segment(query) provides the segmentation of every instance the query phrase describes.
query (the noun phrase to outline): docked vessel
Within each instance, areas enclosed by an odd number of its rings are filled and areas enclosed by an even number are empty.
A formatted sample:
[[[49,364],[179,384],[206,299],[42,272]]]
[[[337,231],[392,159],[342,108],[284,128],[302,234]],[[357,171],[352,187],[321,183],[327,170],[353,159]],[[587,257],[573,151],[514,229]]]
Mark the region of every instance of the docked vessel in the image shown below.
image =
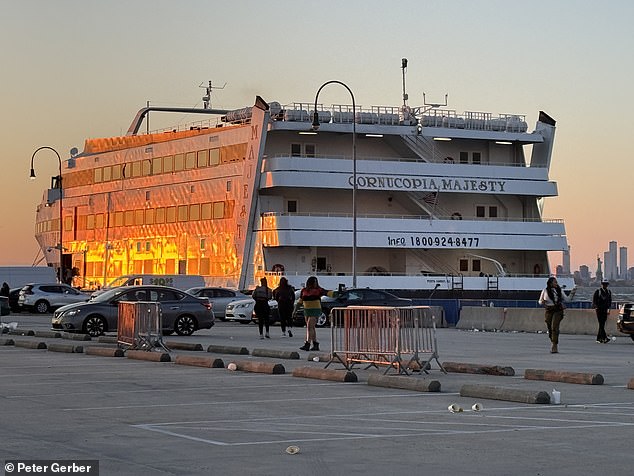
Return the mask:
[[[62,180],[52,184],[61,190],[48,190],[36,212],[36,237],[49,265],[74,270],[74,284],[95,288],[125,273],[203,275],[208,284],[249,289],[264,275],[273,286],[283,274],[295,286],[301,286],[309,275],[318,275],[322,287],[354,286],[393,290],[402,295],[426,297],[534,297],[551,271],[547,252],[569,250],[563,221],[542,219],[543,198],[557,196],[557,186],[549,176],[556,121],[541,111],[534,130],[529,131],[524,115],[469,111],[459,114],[442,103],[410,108],[404,89],[402,106],[357,106],[346,84],[331,80],[323,85],[344,86],[350,93],[352,104],[325,105],[314,101],[281,105],[256,97],[253,106],[232,110],[147,107],[139,111],[126,136],[85,140],[84,150],[63,161]],[[150,111],[212,114],[208,123],[151,133],[138,133],[143,119]],[[64,241],[59,247],[60,215]],[[403,86],[407,67],[403,60]]]

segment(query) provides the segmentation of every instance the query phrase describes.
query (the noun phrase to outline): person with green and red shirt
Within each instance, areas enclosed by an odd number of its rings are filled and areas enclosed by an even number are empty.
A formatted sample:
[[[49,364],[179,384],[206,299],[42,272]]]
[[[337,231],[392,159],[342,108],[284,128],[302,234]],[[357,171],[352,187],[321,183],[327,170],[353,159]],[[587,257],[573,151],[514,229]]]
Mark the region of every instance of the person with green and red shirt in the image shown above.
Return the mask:
[[[299,301],[297,305],[303,305],[304,309],[304,315],[306,323],[307,335],[305,344],[299,349],[307,351],[310,350],[315,351],[319,351],[319,344],[316,340],[316,322],[318,317],[322,314],[321,301],[322,296],[336,297],[338,291],[328,291],[320,287],[316,276],[312,276],[307,279],[305,287],[301,289]]]

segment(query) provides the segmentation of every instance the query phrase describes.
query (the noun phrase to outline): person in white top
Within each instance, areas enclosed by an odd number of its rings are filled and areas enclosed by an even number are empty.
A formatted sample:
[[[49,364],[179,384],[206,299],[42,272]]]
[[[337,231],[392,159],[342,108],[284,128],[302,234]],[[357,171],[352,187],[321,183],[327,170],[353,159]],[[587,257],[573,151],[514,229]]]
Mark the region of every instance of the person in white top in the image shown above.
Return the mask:
[[[560,324],[564,317],[565,302],[571,302],[576,292],[576,285],[568,296],[566,295],[558,284],[556,277],[550,277],[547,281],[546,287],[542,292],[539,299],[539,304],[545,308],[545,320],[547,327],[549,337],[551,341],[551,353],[558,353],[558,345],[560,329]]]

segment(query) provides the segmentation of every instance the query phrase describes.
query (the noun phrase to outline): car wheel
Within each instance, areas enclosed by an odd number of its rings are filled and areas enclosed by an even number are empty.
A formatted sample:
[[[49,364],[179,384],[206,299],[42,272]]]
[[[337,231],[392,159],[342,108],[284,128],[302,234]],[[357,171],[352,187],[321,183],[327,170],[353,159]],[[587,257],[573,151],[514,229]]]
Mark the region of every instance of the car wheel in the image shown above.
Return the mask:
[[[176,333],[181,336],[188,336],[192,334],[196,329],[196,323],[195,319],[191,316],[187,315],[183,315],[178,317],[175,322],[174,327]]]
[[[92,337],[97,337],[101,335],[106,331],[107,327],[106,323],[104,318],[100,316],[89,316],[84,322],[83,327],[83,331]]]
[[[322,312],[322,314],[317,318],[316,325],[318,327],[323,327],[327,325],[328,324],[328,320],[326,315]]]
[[[50,311],[50,306],[48,302],[44,300],[39,300],[41,301],[37,301],[34,307],[35,312],[40,314],[49,313]]]

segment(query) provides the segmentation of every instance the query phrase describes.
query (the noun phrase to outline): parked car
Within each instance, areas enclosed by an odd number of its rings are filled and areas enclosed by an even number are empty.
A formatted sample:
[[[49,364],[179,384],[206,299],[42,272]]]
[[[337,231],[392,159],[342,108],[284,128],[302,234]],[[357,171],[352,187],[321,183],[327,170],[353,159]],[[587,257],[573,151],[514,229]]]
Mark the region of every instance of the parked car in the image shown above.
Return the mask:
[[[87,302],[68,305],[60,308],[55,312],[52,321],[52,330],[86,333],[92,336],[98,336],[106,332],[117,331],[118,317],[118,303],[122,301],[132,302],[137,301],[159,302],[161,306],[162,320],[162,330],[165,335],[175,332],[179,335],[191,335],[195,330],[212,328],[215,320],[211,304],[207,298],[196,297],[174,288],[163,286],[127,286],[108,290]]]
[[[225,318],[228,321],[239,322],[245,324],[252,322],[252,321],[258,323],[254,313],[255,300],[249,297],[244,299],[235,301],[227,304]],[[276,300],[269,300],[269,307],[271,308],[270,321],[271,325],[279,320],[279,315],[277,311],[278,306]]]
[[[250,297],[239,291],[231,289],[219,287],[194,287],[187,290],[186,292],[195,296],[202,297],[206,297],[212,303],[215,317],[223,321],[225,320],[226,308],[228,304],[234,301],[246,299]]]
[[[33,283],[25,285],[19,292],[18,301],[19,306],[25,310],[32,310],[38,313],[47,313],[62,306],[69,304],[87,301],[89,296],[66,284],[42,284]]]
[[[617,327],[619,331],[625,334],[628,334],[633,341],[634,339],[634,303],[626,303],[619,307],[619,314],[617,320]]]
[[[325,296],[321,297],[322,314],[317,320],[317,326],[321,327],[330,325],[330,314],[332,309],[336,307],[361,306],[380,306],[399,307],[412,306],[412,299],[402,298],[385,291],[366,288],[360,289],[348,289],[341,291],[337,297],[333,298]],[[293,316],[294,325],[301,326],[305,324],[303,310],[303,306],[297,306]]]

